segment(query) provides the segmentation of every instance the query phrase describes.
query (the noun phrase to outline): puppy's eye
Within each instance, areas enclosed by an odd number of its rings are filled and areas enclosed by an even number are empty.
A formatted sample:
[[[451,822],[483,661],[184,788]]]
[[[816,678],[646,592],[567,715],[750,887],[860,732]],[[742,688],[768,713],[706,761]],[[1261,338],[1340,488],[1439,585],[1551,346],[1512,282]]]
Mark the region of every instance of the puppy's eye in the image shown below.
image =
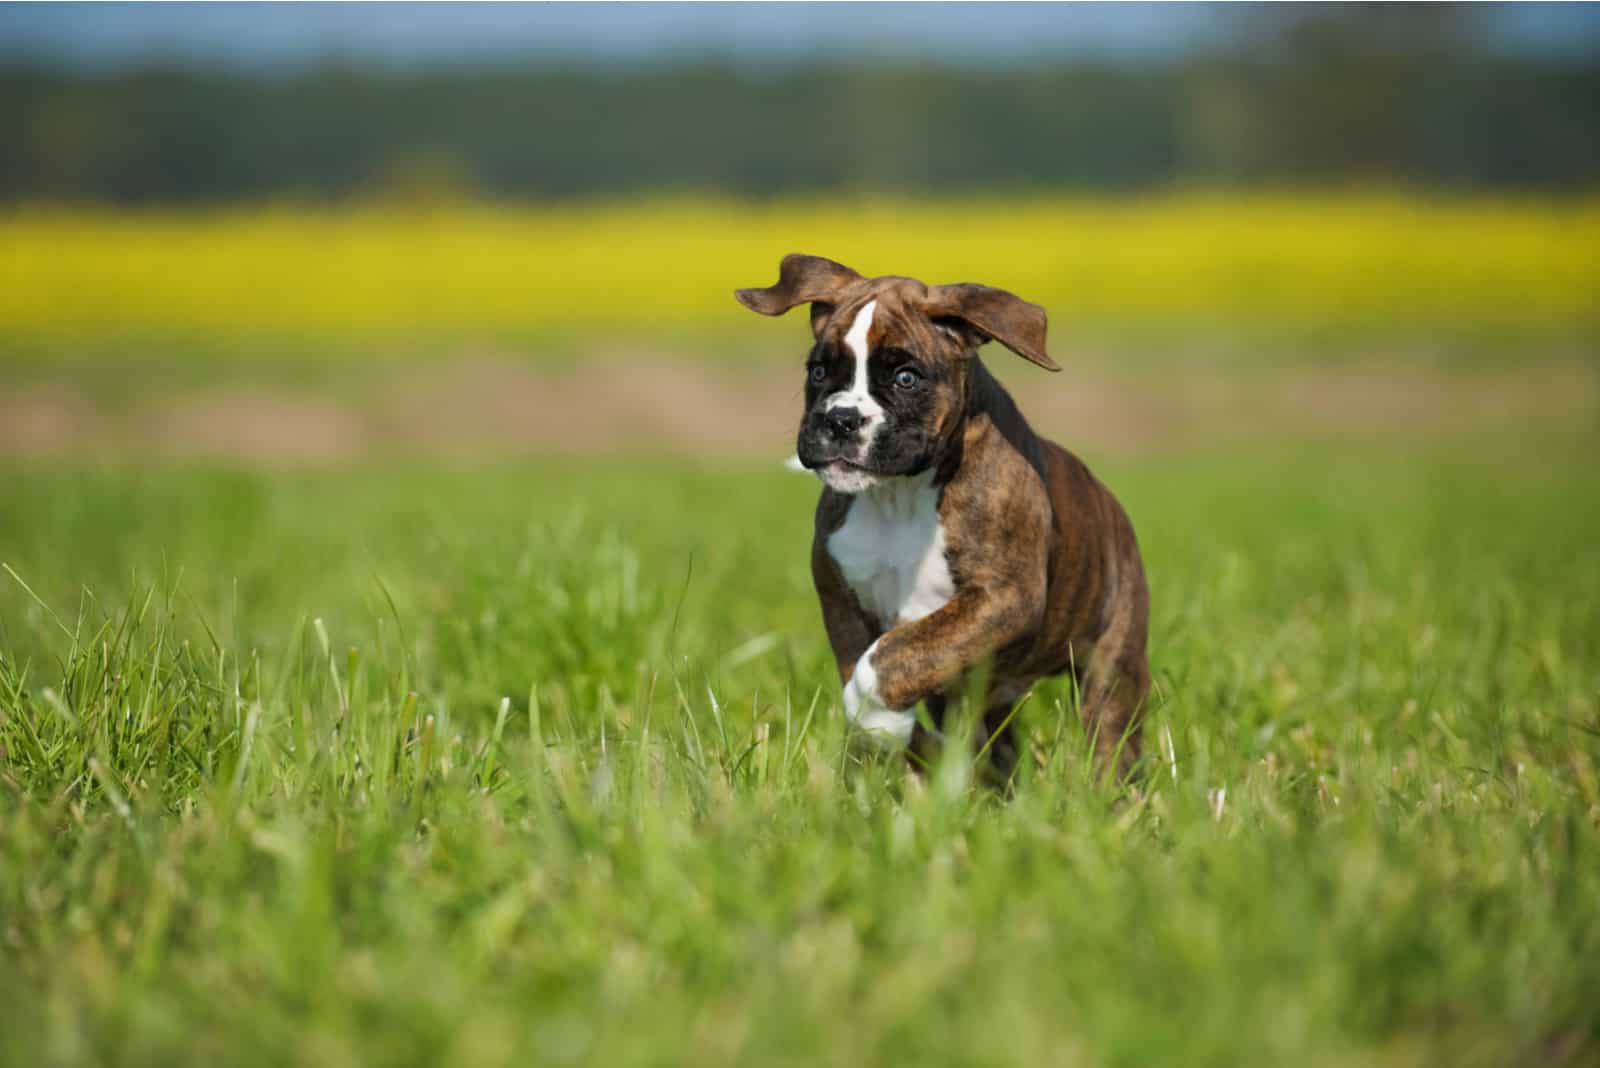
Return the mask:
[[[903,390],[915,389],[922,382],[922,376],[914,369],[906,367],[898,370],[895,375],[894,382],[897,387]]]
[[[825,366],[821,364],[815,364],[810,369],[809,377],[811,382],[815,384],[821,384],[827,377],[827,371]]]

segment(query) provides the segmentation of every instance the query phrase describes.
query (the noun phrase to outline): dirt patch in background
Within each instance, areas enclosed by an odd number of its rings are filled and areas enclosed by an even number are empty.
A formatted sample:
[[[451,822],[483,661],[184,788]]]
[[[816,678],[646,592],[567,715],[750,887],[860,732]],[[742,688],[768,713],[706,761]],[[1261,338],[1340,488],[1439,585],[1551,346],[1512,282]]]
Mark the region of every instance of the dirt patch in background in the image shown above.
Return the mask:
[[[766,367],[744,370],[671,361],[612,359],[569,370],[547,370],[488,360],[403,370],[358,391],[251,385],[168,388],[154,385],[108,400],[63,383],[0,386],[0,457],[210,458],[259,463],[334,463],[380,456],[507,456],[558,453],[660,452],[703,456],[782,456],[789,452],[802,401],[799,373]],[[1600,374],[1579,365],[1514,373],[1453,374],[1419,369],[1297,371],[1239,381],[1182,373],[1135,381],[1073,372],[1011,385],[1036,429],[1077,449],[1100,453],[1143,453],[1249,440],[1306,436],[1432,435],[1531,428],[1600,429]]]

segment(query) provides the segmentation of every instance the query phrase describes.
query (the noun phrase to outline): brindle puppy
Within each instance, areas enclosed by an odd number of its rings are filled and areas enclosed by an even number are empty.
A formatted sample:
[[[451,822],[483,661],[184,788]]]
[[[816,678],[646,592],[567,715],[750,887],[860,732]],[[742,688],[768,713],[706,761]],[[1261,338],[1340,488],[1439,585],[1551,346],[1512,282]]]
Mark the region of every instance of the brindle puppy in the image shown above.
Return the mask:
[[[963,676],[989,663],[985,732],[999,731],[1019,698],[1040,678],[1071,671],[1080,685],[1082,719],[1093,740],[1098,766],[1124,776],[1139,753],[1140,708],[1150,686],[1145,651],[1149,596],[1133,528],[1120,505],[1075,456],[1032,431],[1009,395],[985,368],[976,350],[991,338],[1048,371],[1060,370],[1045,350],[1044,310],[1000,289],[971,284],[929,286],[908,277],[865,278],[841,264],[815,256],[789,255],[774,286],[736,291],[741,304],[768,316],[808,302],[815,340],[808,358],[805,409],[798,436],[798,458],[825,483],[815,516],[812,569],[830,642],[843,680],[846,716],[870,735],[929,754],[932,741],[913,710],[924,701],[932,724],[942,724],[948,694],[963,693]],[[1018,753],[1008,725],[990,749],[1006,771]]]

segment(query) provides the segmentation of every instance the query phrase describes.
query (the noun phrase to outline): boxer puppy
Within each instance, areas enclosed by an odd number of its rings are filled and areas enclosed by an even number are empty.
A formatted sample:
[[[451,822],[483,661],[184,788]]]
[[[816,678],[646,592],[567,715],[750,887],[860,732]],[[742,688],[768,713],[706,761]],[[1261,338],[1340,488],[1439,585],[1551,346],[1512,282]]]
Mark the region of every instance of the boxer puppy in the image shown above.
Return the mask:
[[[1151,684],[1146,659],[1148,592],[1134,532],[1124,509],[1073,454],[1036,434],[977,354],[991,339],[1046,370],[1060,369],[1045,351],[1046,312],[1006,291],[976,284],[929,285],[904,276],[870,278],[823,257],[793,254],[783,259],[777,284],[735,292],[744,306],[771,317],[808,303],[815,343],[806,361],[805,409],[798,432],[797,459],[824,483],[816,513],[811,565],[826,631],[841,674],[846,717],[875,739],[929,756],[935,739],[914,713],[923,702],[935,731],[942,725],[949,696],[964,694],[964,676],[988,665],[984,734],[998,769],[1007,774],[1018,754],[1009,723],[1014,704],[1040,678],[1071,672],[1079,684],[1081,717],[1092,740],[1098,769],[1124,776],[1138,755],[1141,707]]]

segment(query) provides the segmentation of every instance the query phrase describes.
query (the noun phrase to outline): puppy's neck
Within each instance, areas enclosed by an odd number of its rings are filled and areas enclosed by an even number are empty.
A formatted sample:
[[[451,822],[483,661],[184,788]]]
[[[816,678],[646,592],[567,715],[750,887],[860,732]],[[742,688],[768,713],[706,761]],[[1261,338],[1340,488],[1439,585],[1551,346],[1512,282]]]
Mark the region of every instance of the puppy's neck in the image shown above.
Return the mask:
[[[1044,477],[1044,456],[1040,441],[1010,394],[988,370],[979,357],[973,355],[969,368],[962,431],[976,419],[986,417],[989,424]],[[958,432],[956,439],[943,450],[945,454],[937,466],[943,483],[953,477],[960,464],[963,438]]]
[[[900,476],[881,476],[875,483],[853,495],[855,499],[870,508],[887,516],[910,516],[923,506],[925,495],[936,490],[936,479],[937,469],[931,467],[919,473]]]

